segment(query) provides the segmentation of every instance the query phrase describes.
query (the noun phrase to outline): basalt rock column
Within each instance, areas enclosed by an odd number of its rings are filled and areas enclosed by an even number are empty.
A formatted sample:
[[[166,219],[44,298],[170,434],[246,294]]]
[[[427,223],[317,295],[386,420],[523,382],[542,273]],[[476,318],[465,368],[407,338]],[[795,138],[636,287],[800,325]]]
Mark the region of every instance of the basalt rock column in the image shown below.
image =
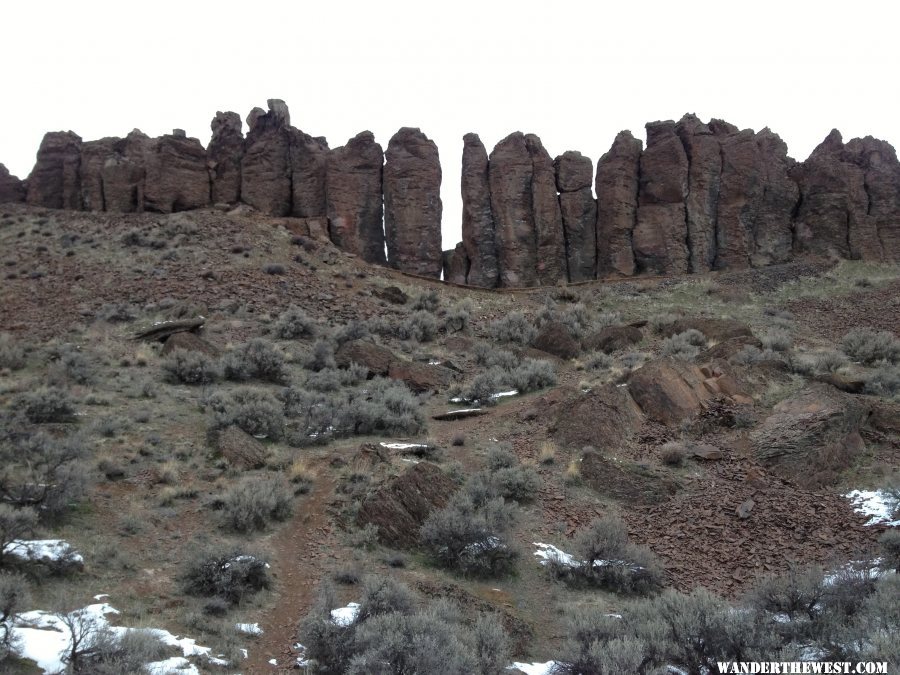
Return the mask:
[[[150,138],[136,128],[125,137],[114,142],[114,154],[105,160],[101,173],[104,207],[106,211],[124,213],[144,211],[144,193],[147,161],[155,152],[155,140]]]
[[[403,271],[440,279],[442,267],[441,232],[442,203],[440,197],[441,169],[437,145],[418,129],[403,127],[391,138],[385,155],[384,176],[384,226],[389,266]]]
[[[326,197],[330,236],[333,243],[342,249],[358,255],[368,262],[385,263],[384,236],[382,226],[383,206],[382,197],[383,151],[371,132],[365,131],[353,138],[344,146],[332,150],[328,157],[326,176]]]
[[[80,173],[80,180],[82,207],[89,211],[105,211],[103,188],[103,168],[107,160],[115,156],[117,143],[121,143],[122,139],[113,137],[108,137],[99,140],[83,142],[81,148]]]
[[[861,139],[854,139],[846,144],[846,151],[856,164],[864,171],[865,184],[869,205],[868,214],[878,239],[867,243],[860,242],[860,252],[863,259],[895,261],[900,260],[900,167],[895,150],[889,143],[868,136]]]
[[[171,134],[164,135],[152,141],[151,150],[145,157],[146,174],[144,192],[144,210],[166,213],[202,208],[210,205],[210,180],[207,164],[206,151],[197,138],[188,138],[182,130],[176,130]]]
[[[207,163],[211,185],[211,202],[215,204],[220,203],[234,204],[241,200],[241,165],[244,154],[244,142],[241,119],[237,113],[217,111],[211,123],[212,136],[207,151]]]
[[[537,254],[537,278],[540,285],[552,285],[568,279],[562,216],[556,188],[555,172],[552,159],[537,135],[529,134],[524,137],[532,160],[532,181],[531,190]]]
[[[570,282],[575,282],[593,279],[595,275],[597,246],[596,237],[597,206],[591,191],[591,183],[593,176],[593,166],[591,160],[575,151],[568,151],[554,160],[557,187],[565,237],[566,257]]]
[[[0,164],[0,203],[17,203],[25,200],[25,187],[23,183],[17,176],[11,175],[5,165]]]
[[[695,116],[688,114],[683,117],[676,126],[675,131],[682,143],[689,163],[687,196],[685,202],[688,238],[690,242],[689,260],[691,272],[705,272],[711,270],[716,261],[716,220],[722,168],[722,160],[719,140],[710,128]]]
[[[493,217],[496,225],[496,237],[500,274],[500,285],[504,287],[525,287],[537,285],[537,252],[532,195],[533,166],[525,135],[520,132],[514,132],[497,144],[489,156],[489,182]]]
[[[268,215],[288,216],[292,209],[292,192],[290,146],[290,117],[288,109],[283,101],[271,98],[268,102],[269,111],[265,112],[258,108],[251,111],[247,119],[249,130],[245,143],[245,152],[241,164],[241,200]]]
[[[443,275],[444,281],[461,285],[466,284],[466,280],[469,272],[469,259],[463,242],[458,242],[454,249],[443,252]]]
[[[633,235],[633,246],[636,264],[636,271],[654,274],[682,274],[689,271],[689,254],[685,199],[688,188],[688,160],[682,144],[675,132],[675,123],[671,121],[647,123],[647,147],[641,156],[637,220]]]
[[[632,241],[636,220],[639,183],[639,163],[643,144],[628,131],[622,131],[616,137],[611,149],[599,159],[595,183],[597,199],[597,278],[615,275],[631,276],[636,272]]]
[[[36,164],[27,180],[27,202],[32,205],[49,208],[79,210],[82,208],[79,171],[82,140],[76,133],[69,132],[52,132],[45,134],[37,154]]]
[[[321,137],[315,138],[293,127],[289,129],[290,137],[290,154],[292,197],[291,215],[302,218],[321,217],[326,215],[326,199],[325,184],[329,149],[326,139]]]
[[[487,151],[477,134],[469,133],[464,136],[463,143],[461,190],[463,207],[462,224],[462,237],[469,264],[466,284],[473,286],[492,288],[498,284],[499,271],[494,219],[492,214]]]

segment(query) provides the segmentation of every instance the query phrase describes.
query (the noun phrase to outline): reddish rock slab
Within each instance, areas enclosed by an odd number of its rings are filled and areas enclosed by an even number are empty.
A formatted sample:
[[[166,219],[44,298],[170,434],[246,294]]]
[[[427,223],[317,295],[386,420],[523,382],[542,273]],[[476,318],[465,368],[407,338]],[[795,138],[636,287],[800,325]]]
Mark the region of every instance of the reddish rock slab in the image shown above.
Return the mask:
[[[569,330],[564,324],[556,322],[549,322],[542,327],[531,345],[535,348],[564,360],[569,360],[576,357],[580,351],[580,346],[571,334]]]
[[[640,342],[643,337],[641,329],[633,326],[607,326],[589,335],[582,340],[582,346],[585,351],[601,351],[608,354],[624,349]]]
[[[26,200],[28,204],[47,208],[81,210],[82,206],[80,183],[80,157],[82,138],[70,131],[66,132],[59,131],[46,133],[37,152],[36,164],[27,180],[27,189]]]
[[[397,358],[391,350],[368,341],[362,340],[352,340],[342,344],[335,353],[335,361],[339,367],[348,368],[352,362],[367,368],[369,377],[377,376],[384,376],[388,374],[390,366]]]
[[[0,203],[13,203],[24,202],[26,193],[24,183],[19,178],[11,174],[4,164],[0,164]]]
[[[241,200],[267,215],[286,216],[292,212],[292,194],[290,140],[290,115],[284,102],[276,99],[269,99],[267,113],[256,107],[247,117],[249,131],[246,138],[244,155],[241,161]]]
[[[150,152],[145,157],[144,210],[163,213],[169,213],[202,208],[210,205],[210,181],[205,150],[197,138],[187,138],[182,132],[165,135],[153,141]]]
[[[387,376],[392,379],[402,381],[415,393],[432,392],[437,393],[446,389],[450,384],[455,376],[454,372],[441,366],[409,361],[395,360],[390,364]]]
[[[441,229],[442,204],[440,194],[442,175],[437,145],[417,128],[403,127],[390,139],[385,156],[383,187],[384,193],[384,228],[387,247],[388,264],[395,269],[424,276],[440,278],[442,269],[442,252]]]
[[[463,141],[461,188],[463,206],[462,225],[462,237],[469,264],[466,283],[473,286],[492,288],[497,285],[499,277],[499,267],[494,218],[491,207],[491,196],[489,182],[488,156],[485,148],[477,134],[469,133],[464,136]]]
[[[597,201],[597,278],[612,276],[629,276],[635,274],[635,261],[632,244],[632,239],[636,221],[639,186],[639,168],[642,145],[641,141],[634,138],[629,131],[622,131],[616,137],[611,149],[601,157],[598,163],[595,182]]]
[[[568,279],[565,240],[561,210],[557,193],[555,172],[552,158],[543,146],[539,137],[533,134],[527,134],[524,139],[532,161],[531,197],[535,230],[537,265],[537,280],[540,285],[553,285]]]
[[[326,139],[321,137],[313,137],[291,126],[289,130],[289,149],[292,193],[291,212],[293,216],[303,218],[324,217],[327,211],[326,190],[326,179],[329,150]]]
[[[467,283],[467,274],[470,267],[470,262],[468,258],[464,244],[461,242],[453,249],[443,252],[443,279],[448,282],[463,285]]]
[[[242,180],[241,169],[244,153],[244,139],[240,116],[235,112],[217,112],[211,123],[212,136],[207,149],[207,163],[211,184],[211,203],[216,204],[221,203],[234,204],[240,201]]]
[[[593,168],[591,160],[575,151],[568,151],[554,160],[554,165],[564,232],[566,257],[569,282],[576,282],[595,279],[597,247],[596,237],[597,205],[591,191]]]

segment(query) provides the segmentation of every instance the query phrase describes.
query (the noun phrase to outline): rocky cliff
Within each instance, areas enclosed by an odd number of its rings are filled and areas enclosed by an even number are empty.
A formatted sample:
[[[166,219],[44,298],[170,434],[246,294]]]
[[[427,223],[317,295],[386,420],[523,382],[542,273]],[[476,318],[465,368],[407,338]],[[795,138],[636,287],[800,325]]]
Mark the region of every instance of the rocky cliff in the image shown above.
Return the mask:
[[[628,131],[621,132],[597,163],[573,150],[552,158],[536,135],[514,132],[497,144],[489,155],[477,134],[464,135],[462,159],[462,242],[449,251],[441,251],[441,167],[437,145],[418,129],[403,127],[390,140],[385,154],[371,132],[362,132],[338,149],[292,126],[286,103],[270,98],[266,109],[254,108],[247,117],[247,137],[235,112],[217,112],[211,124],[212,138],[207,148],[181,130],[153,139],[138,131],[87,142],[71,131],[46,133],[38,151],[36,165],[26,180],[19,180],[0,163],[0,202],[24,202],[46,208],[120,212],[169,212],[244,203],[269,216],[315,219],[334,244],[373,263],[385,263],[402,271],[480,287],[525,287],[638,274],[668,275],[765,266],[808,255],[880,261],[900,261],[900,164],[891,145],[870,137],[845,142],[835,129],[803,163],[789,158],[785,143],[771,130],[742,130],[719,119],[704,123],[695,116],[646,124],[646,147]]]

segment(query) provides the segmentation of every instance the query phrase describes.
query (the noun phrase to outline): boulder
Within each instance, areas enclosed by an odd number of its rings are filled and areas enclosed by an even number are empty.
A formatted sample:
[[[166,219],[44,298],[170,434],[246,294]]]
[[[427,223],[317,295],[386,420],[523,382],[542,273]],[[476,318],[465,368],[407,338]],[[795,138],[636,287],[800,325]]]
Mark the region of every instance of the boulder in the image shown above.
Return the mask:
[[[352,362],[368,368],[368,377],[379,376],[384,376],[388,374],[390,366],[397,358],[389,349],[364,340],[352,340],[342,344],[335,352],[335,361],[340,368],[348,368]]]
[[[664,327],[661,332],[664,337],[669,337],[692,329],[700,331],[711,342],[721,342],[737,338],[754,338],[749,325],[733,319],[722,319],[695,317],[680,318]]]
[[[245,150],[241,163],[241,198],[243,202],[252,206],[268,216],[288,216],[292,210],[291,156],[290,152],[291,140],[289,114],[283,100],[269,99],[267,113],[256,107],[248,116],[247,121],[249,129],[244,146]]]
[[[190,332],[178,332],[166,338],[162,351],[163,356],[169,354],[177,349],[199,352],[214,358],[219,357],[222,351],[194,333]]]
[[[700,411],[702,402],[712,397],[713,394],[703,383],[707,379],[697,366],[672,359],[663,359],[650,362],[632,372],[628,379],[628,389],[637,404],[648,418],[667,425],[677,425],[683,420],[690,418]]]
[[[265,466],[268,453],[266,446],[236,426],[232,425],[217,433],[216,446],[218,453],[233,467],[240,470],[248,470],[259,469]]]
[[[469,264],[466,284],[474,286],[492,288],[497,285],[499,276],[497,243],[495,237],[495,226],[491,205],[491,196],[489,182],[488,155],[482,142],[476,134],[470,133],[463,136],[464,145],[462,159],[461,191],[462,197],[462,237]]]
[[[642,148],[642,143],[628,131],[622,131],[616,137],[611,149],[601,157],[598,163],[595,183],[597,199],[597,278],[616,275],[631,276],[635,271],[635,261],[632,243],[633,232],[635,227],[639,187],[639,167]]]
[[[244,153],[244,142],[241,119],[237,113],[217,111],[211,123],[212,136],[207,149],[207,162],[211,185],[211,203],[216,204],[223,203],[234,204],[240,201],[242,180],[241,169]]]
[[[331,240],[342,249],[359,256],[366,261],[376,263],[385,263],[385,244],[382,223],[383,206],[382,193],[383,154],[381,146],[375,142],[374,135],[366,130],[353,138],[344,146],[334,149],[328,156],[326,176],[326,201]]]
[[[443,508],[458,488],[457,484],[435,465],[427,462],[421,462],[409,468],[406,472],[382,485],[363,501],[357,514],[356,522],[358,526],[372,525],[377,527],[379,539],[383,544],[397,548],[412,548],[418,544],[419,530],[433,510]]]
[[[326,139],[319,137],[315,138],[291,126],[289,130],[289,149],[292,193],[291,212],[293,216],[301,218],[325,217],[327,212],[326,199],[326,178],[329,149]]]
[[[540,285],[553,285],[568,279],[565,236],[560,205],[557,193],[555,172],[552,158],[543,146],[539,137],[533,134],[527,134],[524,139],[531,158],[532,166],[531,197],[535,229],[537,264],[537,280]]]
[[[47,208],[80,210],[82,205],[80,183],[80,158],[82,139],[72,131],[45,133],[37,154],[36,164],[28,178],[26,199],[28,204]]]
[[[445,390],[451,383],[455,375],[450,369],[437,365],[408,361],[394,360],[389,366],[387,374],[389,378],[402,381],[415,393],[432,392],[436,393]]]
[[[680,485],[665,472],[656,468],[604,455],[598,452],[590,451],[583,455],[581,463],[581,477],[587,485],[603,496],[618,500],[626,504],[652,504],[665,501],[678,491]]]
[[[5,165],[0,164],[0,203],[16,203],[24,201],[26,192],[24,184],[17,176],[11,175]]]
[[[637,215],[632,239],[637,272],[663,275],[688,273],[689,269],[689,251],[686,243],[688,236],[685,199],[688,191],[688,159],[681,141],[675,132],[675,123],[671,121],[647,123],[647,146],[640,158],[640,174]]]
[[[531,193],[533,174],[532,161],[525,135],[520,132],[515,132],[498,143],[490,154],[489,163],[489,183],[499,267],[499,285],[505,287],[528,287],[537,285],[537,254],[534,215]]]
[[[577,282],[593,279],[595,275],[597,249],[596,236],[597,207],[591,191],[593,168],[591,160],[575,151],[568,151],[554,160],[554,166],[565,239],[565,248],[569,282]]]
[[[405,305],[408,301],[408,296],[401,288],[394,286],[389,286],[382,289],[376,289],[372,292],[375,296],[392,304],[401,305]]]
[[[403,127],[390,139],[385,156],[383,187],[384,193],[384,227],[389,265],[402,271],[440,279],[442,268],[441,227],[442,206],[440,191],[442,175],[437,145],[417,128]]]
[[[900,219],[897,214],[900,209],[900,166],[894,148],[886,142],[868,136],[862,139],[856,138],[846,144],[846,151],[849,156],[864,173],[864,186],[868,199],[867,213],[870,223],[870,231],[874,228],[878,240],[865,241],[860,239],[857,244],[861,258],[875,260],[879,254],[886,261],[900,261]]]
[[[611,384],[607,384],[585,393],[579,393],[558,405],[551,427],[551,432],[556,440],[566,447],[578,448],[591,446],[605,452],[616,451],[633,440],[641,426],[643,419],[641,411],[624,388]]]
[[[634,326],[606,326],[587,336],[582,341],[582,348],[586,351],[599,351],[609,354],[629,347],[640,342],[643,337],[641,329]]]
[[[205,150],[198,139],[174,134],[161,136],[153,142],[151,151],[145,156],[144,209],[152,212],[169,213],[206,207],[210,204],[210,181]]]
[[[467,274],[470,264],[464,244],[461,242],[453,249],[443,252],[443,277],[444,281],[462,285],[466,284]]]
[[[564,324],[557,322],[547,322],[540,330],[532,343],[533,347],[562,359],[567,360],[574,358],[580,353],[580,347],[578,343]]]

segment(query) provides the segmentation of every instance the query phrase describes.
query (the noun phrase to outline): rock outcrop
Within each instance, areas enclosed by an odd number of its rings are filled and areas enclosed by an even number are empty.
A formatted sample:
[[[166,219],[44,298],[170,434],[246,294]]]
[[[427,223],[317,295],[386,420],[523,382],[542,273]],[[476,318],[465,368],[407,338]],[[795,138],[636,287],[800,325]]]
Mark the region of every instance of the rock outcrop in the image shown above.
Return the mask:
[[[689,162],[680,138],[676,135],[673,121],[647,123],[647,146],[640,159],[639,189],[637,215],[633,236],[633,246],[637,272],[653,274],[682,274],[689,272],[689,248],[685,198],[688,193],[688,176]]]
[[[382,198],[383,151],[371,132],[365,131],[357,135],[344,146],[335,149],[329,154],[326,175],[326,203],[331,239],[338,247],[355,254],[369,262],[385,263],[384,236],[382,228],[383,203]]]
[[[207,151],[207,162],[211,184],[211,203],[216,204],[221,203],[234,204],[241,200],[241,165],[244,154],[244,140],[240,116],[234,112],[217,112],[211,123],[212,136]]]
[[[116,140],[113,145],[113,154],[105,159],[101,172],[101,180],[103,199],[103,207],[104,211],[127,213],[144,211],[144,197],[146,156],[151,153],[152,139],[136,129],[127,135],[125,139]]]
[[[553,285],[561,281],[567,281],[567,274],[565,243],[562,218],[556,187],[555,171],[552,158],[543,146],[538,136],[529,133],[525,138],[532,164],[531,198],[535,228],[537,263],[537,280],[540,285]]]
[[[36,164],[27,181],[27,202],[32,205],[48,208],[81,210],[80,169],[80,159],[82,140],[75,132],[50,132],[45,134],[37,154]]]
[[[171,134],[164,135],[151,143],[145,156],[144,210],[162,213],[169,213],[206,207],[210,202],[210,181],[205,150],[197,138],[187,138],[183,131],[177,130]]]
[[[499,280],[499,265],[495,231],[495,224],[491,206],[491,195],[489,182],[488,157],[486,150],[478,135],[471,133],[465,135],[462,159],[461,191],[462,197],[462,236],[468,263],[468,270],[466,280],[467,285],[489,288],[495,287]]]
[[[463,285],[467,283],[466,279],[470,269],[470,263],[464,243],[460,241],[453,250],[443,251],[443,277],[445,281],[452,283]]]
[[[322,217],[326,215],[326,177],[329,149],[326,139],[322,137],[315,138],[295,128],[289,129],[292,199],[291,215],[302,218]]]
[[[403,127],[391,138],[385,155],[384,174],[384,230],[387,247],[388,265],[402,271],[440,279],[442,268],[441,226],[442,206],[440,191],[442,175],[437,145],[417,128]]]
[[[566,258],[569,282],[577,282],[593,279],[596,275],[596,265],[597,245],[596,238],[597,206],[591,190],[591,185],[593,178],[593,165],[590,159],[574,151],[568,151],[554,160],[557,187],[565,239]]]
[[[595,182],[597,201],[597,278],[612,276],[630,276],[636,272],[632,238],[636,222],[639,187],[640,159],[642,148],[642,142],[634,138],[629,131],[622,131],[616,137],[611,149],[601,157],[598,163]]]
[[[858,241],[860,256],[866,259],[877,259],[878,254],[886,261],[900,261],[900,187],[900,166],[894,148],[887,142],[867,136],[861,139],[854,139],[846,144],[846,150],[851,158],[864,172],[864,185],[868,198],[869,234],[874,233],[876,238],[866,241]]]
[[[0,203],[15,203],[25,201],[25,187],[23,183],[17,176],[11,175],[5,165],[0,164]]]
[[[244,155],[241,164],[241,200],[265,214],[276,216],[288,216],[292,209],[292,193],[290,139],[290,118],[288,110],[283,101],[271,98],[268,102],[268,113],[256,108],[248,115],[247,122],[249,129],[246,139]]]

